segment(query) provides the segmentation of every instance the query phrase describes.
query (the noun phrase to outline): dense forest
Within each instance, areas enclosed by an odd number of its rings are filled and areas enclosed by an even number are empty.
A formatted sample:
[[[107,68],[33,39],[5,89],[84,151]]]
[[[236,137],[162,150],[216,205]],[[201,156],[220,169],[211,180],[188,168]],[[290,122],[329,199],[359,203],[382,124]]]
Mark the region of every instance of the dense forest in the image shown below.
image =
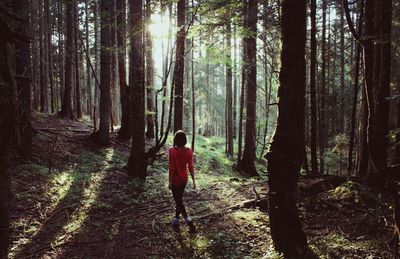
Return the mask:
[[[51,0],[0,0],[0,258],[352,258],[399,258],[400,232],[400,0]],[[184,198],[197,229],[174,229],[170,226],[174,205],[168,186],[168,150],[173,144],[173,134],[179,130],[186,131],[187,147],[193,150],[196,186],[187,187]]]

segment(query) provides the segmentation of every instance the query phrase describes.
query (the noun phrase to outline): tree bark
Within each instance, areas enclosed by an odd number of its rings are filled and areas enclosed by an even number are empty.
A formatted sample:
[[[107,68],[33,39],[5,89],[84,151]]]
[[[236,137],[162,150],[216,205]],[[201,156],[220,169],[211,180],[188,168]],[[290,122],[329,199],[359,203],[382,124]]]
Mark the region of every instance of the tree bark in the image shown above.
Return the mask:
[[[178,0],[177,5],[177,28],[180,30],[177,32],[176,49],[176,60],[174,72],[174,86],[175,90],[174,103],[174,133],[178,130],[182,129],[183,119],[183,87],[184,65],[185,38],[185,0]]]
[[[347,170],[350,176],[353,172],[354,167],[353,160],[353,154],[355,134],[356,120],[357,105],[359,88],[359,82],[360,60],[361,52],[362,48],[361,43],[357,42],[355,62],[354,82],[353,91],[353,99],[351,117],[351,123],[349,148],[348,157],[348,163]],[[360,1],[360,13],[358,21],[358,32],[361,36],[362,32],[363,19],[364,5],[364,0]],[[360,137],[361,141],[364,141],[361,139]]]
[[[49,113],[48,100],[48,54],[48,50],[47,43],[48,45],[47,36],[47,24],[44,13],[44,8],[43,1],[39,0],[39,10],[40,20],[39,31],[40,61],[40,70],[41,78],[40,85],[41,83],[40,94],[40,112],[45,113]]]
[[[345,109],[346,99],[347,99],[344,92],[345,82],[345,49],[344,22],[344,13],[343,8],[340,8],[340,61],[340,114],[339,123],[340,127],[339,132],[344,134],[346,129],[345,124]]]
[[[126,80],[126,66],[125,62],[126,52],[126,33],[125,35],[126,27],[126,17],[125,19],[126,11],[126,7],[125,0],[117,0],[117,32],[118,54],[118,63],[119,79],[120,91],[121,113],[121,127],[118,133],[118,137],[122,139],[129,139],[131,134],[129,126],[130,122],[129,115],[130,117],[129,100],[129,89]]]
[[[58,45],[58,77],[59,75],[58,89],[57,102],[57,106],[56,110],[59,111],[63,104],[63,99],[64,93],[63,89],[65,85],[65,80],[64,63],[65,65],[64,53],[65,35],[63,30],[64,26],[63,19],[64,21],[63,14],[63,3],[61,2],[57,2],[57,23]]]
[[[142,0],[130,0],[130,15],[131,25],[134,30],[131,34],[130,69],[129,81],[130,89],[130,95],[132,119],[131,123],[132,135],[131,151],[128,163],[128,170],[130,176],[144,179],[146,177],[147,163],[145,156],[145,81],[143,43],[143,39],[142,35],[143,31],[143,19]]]
[[[0,42],[0,124],[1,131],[0,132],[0,258],[8,258],[8,253],[10,229],[9,225],[10,201],[11,196],[10,187],[10,174],[9,170],[11,142],[14,136],[16,129],[16,109],[17,87],[15,79],[15,48],[13,43],[12,32],[10,26],[11,21],[3,20],[3,14],[0,18],[0,28],[2,39]],[[11,4],[8,1],[2,0],[0,2],[0,6],[8,6]]]
[[[231,48],[231,26],[230,21],[228,21],[226,30],[227,30],[226,38],[227,48],[227,62],[228,62],[226,66],[226,109],[227,115],[226,124],[227,130],[226,134],[227,144],[227,155],[229,156],[233,156],[233,122],[232,99],[232,71]]]
[[[79,28],[79,13],[78,4],[76,0],[74,0],[74,37],[75,51],[74,56],[75,60],[74,64],[75,72],[75,82],[76,104],[76,114],[77,114],[76,118],[78,119],[82,118],[81,93],[80,78],[80,60],[79,55],[80,57],[79,47],[80,41],[79,43],[79,38],[78,34],[80,33]]]
[[[191,81],[192,107],[192,133],[191,148],[194,153],[195,150],[195,146],[196,126],[196,108],[195,89],[195,85],[194,66],[194,39],[192,36],[191,42],[192,46],[191,53]],[[192,1],[192,7],[193,5],[193,0]]]
[[[153,86],[154,68],[153,53],[152,49],[153,47],[152,40],[152,36],[149,27],[151,20],[151,9],[150,0],[146,0],[146,31],[145,35],[146,41],[145,51],[146,57],[146,96],[147,100],[146,104],[147,108],[147,121],[146,119],[147,124],[146,137],[152,139],[155,137],[154,126],[154,95]]]
[[[93,95],[92,92],[92,77],[91,68],[89,62],[86,62],[86,86],[88,94],[88,100],[87,111],[89,115],[90,118],[92,118]],[[85,38],[87,53],[88,59],[90,59],[90,44],[89,37],[90,39],[89,30],[89,14],[90,16],[89,9],[89,4],[87,1],[85,4]]]
[[[72,98],[73,76],[73,67],[74,47],[73,40],[74,34],[73,36],[74,18],[74,9],[73,0],[67,0],[66,3],[66,42],[65,49],[66,47],[65,70],[65,83],[63,100],[62,104],[62,108],[59,114],[62,117],[70,119],[74,119],[74,115],[72,109]]]
[[[111,34],[111,10],[112,6],[111,1],[107,0],[101,0],[100,4],[101,33],[100,68],[100,114],[99,137],[100,143],[103,147],[109,144],[109,132],[110,128],[111,102],[110,90],[111,84]]]
[[[321,67],[321,79],[320,102],[319,125],[319,140],[320,162],[320,173],[323,174],[325,173],[324,162],[325,151],[326,137],[326,109],[326,92],[325,94],[326,88],[326,13],[327,5],[326,0],[322,0],[322,10],[323,14],[322,21],[322,28],[321,51],[321,58],[322,62]]]
[[[317,60],[316,56],[317,54],[316,31],[316,0],[311,0],[310,10],[311,12],[311,43],[310,66],[310,94],[311,116],[311,148],[310,146],[311,152],[311,175],[318,175],[318,169],[317,146],[317,112],[316,89],[316,64]]]
[[[238,143],[237,166],[237,170],[240,170],[240,166],[242,157],[242,151],[243,129],[243,125],[244,103],[245,96],[246,72],[246,67],[247,57],[245,53],[246,53],[247,45],[247,38],[243,36],[242,45],[242,54],[243,58],[241,72],[241,85],[240,94],[239,113],[238,134]],[[243,14],[244,12],[243,18],[244,16],[243,25],[244,27],[247,26],[247,21],[248,17],[247,10],[248,6],[247,5],[247,0],[244,0],[244,7]]]
[[[281,35],[282,39],[281,62],[281,68],[279,77],[280,85],[278,91],[279,102],[278,107],[278,119],[276,129],[270,149],[267,155],[268,164],[267,168],[270,192],[269,196],[270,212],[269,210],[271,233],[276,250],[283,253],[286,258],[306,258],[307,246],[306,237],[301,226],[295,197],[297,182],[304,156],[304,134],[305,84],[306,67],[305,62],[306,22],[306,1],[282,0],[282,6]]]
[[[18,154],[25,159],[29,159],[32,154],[32,136],[31,113],[31,94],[32,68],[30,56],[31,56],[30,46],[29,42],[16,41],[15,45],[17,88],[18,98],[17,114],[17,142]],[[30,7],[29,2],[22,0],[15,0],[14,2],[13,11],[24,21],[17,24],[16,31],[22,35],[29,35],[31,31],[30,30],[29,15],[30,17]]]
[[[256,156],[255,152],[256,132],[255,121],[256,123],[256,108],[257,86],[257,73],[256,50],[257,17],[257,0],[248,0],[248,18],[247,29],[253,34],[246,39],[247,44],[246,53],[247,57],[246,82],[246,120],[245,145],[242,158],[240,163],[240,167],[246,174],[257,177],[258,173],[255,167],[255,160]]]
[[[54,84],[53,62],[52,54],[53,56],[52,49],[52,32],[53,32],[51,24],[51,12],[49,2],[49,0],[45,0],[45,12],[46,22],[45,20],[47,31],[44,33],[47,33],[46,37],[47,43],[47,60],[48,74],[48,78],[50,86],[50,105],[51,113],[55,113],[55,96],[54,91],[55,93]]]

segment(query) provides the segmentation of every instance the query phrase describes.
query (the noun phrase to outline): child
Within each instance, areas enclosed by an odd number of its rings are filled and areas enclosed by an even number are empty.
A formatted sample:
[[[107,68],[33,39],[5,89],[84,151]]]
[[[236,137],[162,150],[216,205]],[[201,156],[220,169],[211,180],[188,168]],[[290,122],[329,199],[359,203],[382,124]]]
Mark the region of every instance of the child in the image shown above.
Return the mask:
[[[172,222],[172,227],[177,227],[179,224],[179,217],[181,213],[184,218],[186,223],[191,227],[193,226],[192,221],[188,215],[183,204],[183,200],[182,200],[184,192],[188,179],[188,168],[193,182],[193,189],[196,188],[193,165],[193,153],[191,149],[185,146],[187,142],[185,131],[179,130],[174,135],[173,143],[173,147],[169,149],[169,189],[171,189],[176,205],[176,214]]]

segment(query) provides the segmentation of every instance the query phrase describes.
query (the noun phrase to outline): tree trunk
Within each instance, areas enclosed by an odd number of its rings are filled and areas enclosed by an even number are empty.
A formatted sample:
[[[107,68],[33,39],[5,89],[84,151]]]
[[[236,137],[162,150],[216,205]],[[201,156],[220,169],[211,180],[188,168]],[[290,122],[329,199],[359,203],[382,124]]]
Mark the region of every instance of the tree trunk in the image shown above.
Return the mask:
[[[345,44],[344,39],[345,41],[344,30],[344,13],[343,8],[340,8],[340,29],[340,42],[340,115],[339,122],[340,127],[339,132],[344,134],[346,129],[345,124],[345,109],[346,99],[347,99],[344,93],[345,81]]]
[[[0,31],[3,32],[0,44],[0,129],[1,127],[0,136],[0,258],[8,258],[8,253],[10,229],[9,223],[10,203],[11,194],[10,191],[10,171],[9,173],[11,143],[16,129],[16,109],[17,87],[15,79],[15,51],[12,36],[12,32],[9,25],[11,22],[3,19],[3,14],[0,19]],[[9,1],[0,0],[0,6],[9,6]]]
[[[282,0],[282,9],[281,32],[282,37],[281,68],[279,77],[280,85],[278,91],[279,102],[278,107],[278,119],[276,129],[270,149],[267,155],[268,164],[267,168],[270,192],[269,196],[270,212],[269,210],[271,234],[276,250],[283,253],[286,258],[306,258],[307,242],[299,220],[298,210],[295,197],[297,182],[304,157],[304,137],[305,81],[306,70],[305,59],[306,25],[306,1],[300,1]]]
[[[247,46],[246,42],[246,38],[244,36],[242,43],[242,53],[244,61],[242,63],[242,72],[241,83],[240,96],[239,113],[238,134],[238,143],[237,166],[236,166],[239,171],[240,169],[240,165],[242,157],[242,150],[243,128],[243,123],[244,105],[245,93],[246,69],[246,54],[245,56]],[[247,5],[245,5],[244,14],[244,24],[248,23],[247,22]]]
[[[50,103],[51,113],[55,113],[55,108],[54,79],[53,67],[52,50],[52,38],[51,15],[49,1],[50,0],[45,0],[45,12],[46,22],[45,20],[47,31],[44,33],[47,33],[46,37],[47,41],[46,46],[47,44],[47,58],[48,76],[50,87]]]
[[[311,175],[318,175],[318,169],[317,146],[317,112],[316,89],[316,64],[317,60],[316,56],[317,54],[316,31],[316,0],[311,0],[311,6],[310,4],[311,14],[311,43],[310,66],[310,94],[311,116],[311,148],[310,146],[311,152]]]
[[[19,155],[25,159],[29,159],[32,154],[32,136],[31,113],[31,92],[32,70],[30,55],[30,42],[16,41],[15,45],[16,63],[17,92],[18,94],[17,98],[19,104],[16,108],[18,125],[17,130],[17,146]],[[29,17],[30,13],[29,11],[30,7],[29,2],[22,0],[15,0],[14,2],[13,11],[24,21],[17,24],[16,31],[22,35],[29,35],[30,31]]]
[[[66,49],[65,68],[65,83],[63,100],[62,104],[62,108],[59,114],[60,116],[65,118],[74,119],[74,115],[72,109],[72,98],[73,76],[73,67],[74,47],[73,40],[74,34],[73,36],[74,28],[74,7],[73,0],[67,0],[66,3],[66,35],[66,46],[65,44]]]
[[[369,160],[369,154],[367,140],[367,135],[368,113],[368,109],[366,97],[366,93],[365,89],[362,89],[361,104],[360,121],[359,130],[360,140],[358,158],[358,163],[356,175],[358,177],[363,178],[367,175]]]
[[[92,118],[93,95],[92,92],[92,75],[90,66],[89,62],[86,62],[86,86],[88,94],[88,113],[90,118]],[[89,4],[87,1],[85,4],[85,38],[87,53],[88,57],[86,58],[90,59],[90,44],[89,37],[90,39],[89,30],[89,14],[90,16],[89,9]]]
[[[176,60],[174,72],[174,86],[175,90],[174,103],[174,133],[178,130],[182,129],[183,119],[183,87],[184,65],[185,38],[185,0],[178,0],[177,5],[177,28],[180,30],[177,32],[176,49]]]
[[[256,50],[257,17],[257,0],[248,0],[248,19],[247,28],[252,34],[247,40],[247,46],[246,50],[247,60],[246,86],[246,120],[245,143],[243,154],[240,164],[240,168],[247,174],[253,176],[259,175],[255,167],[255,160],[256,156],[255,152],[256,132],[255,121],[256,123],[256,107],[257,85],[257,73]]]
[[[117,33],[118,55],[118,65],[119,77],[120,91],[121,113],[122,113],[121,120],[121,127],[118,133],[118,137],[122,139],[130,139],[130,130],[129,125],[130,121],[129,116],[130,112],[129,107],[129,91],[128,86],[126,80],[126,66],[125,62],[126,52],[126,34],[125,36],[126,28],[126,17],[125,19],[126,11],[126,5],[125,0],[117,0]]]
[[[324,158],[326,139],[326,110],[326,95],[325,91],[326,85],[326,13],[327,5],[326,0],[322,0],[322,9],[323,15],[322,20],[322,30],[321,57],[322,61],[321,68],[321,89],[320,102],[319,125],[319,139],[320,161],[320,173],[323,174],[325,173],[324,162]]]
[[[48,45],[47,36],[47,24],[44,13],[43,1],[39,0],[39,6],[40,24],[39,26],[40,30],[39,34],[40,56],[40,63],[41,61],[40,68],[41,79],[40,98],[40,112],[45,113],[49,113],[48,106],[48,54],[48,50],[47,43]]]
[[[99,50],[99,4],[98,4],[100,0],[94,0],[93,10],[94,14],[94,43],[95,65],[95,69],[96,77],[100,79],[99,68],[100,53]],[[94,132],[96,132],[97,128],[97,122],[99,115],[98,117],[99,112],[95,112],[100,110],[99,107],[99,95],[100,85],[96,84],[95,83],[94,92],[94,112],[93,116],[94,124]]]
[[[75,51],[74,56],[75,60],[74,64],[75,70],[75,82],[76,104],[76,111],[77,115],[76,118],[78,119],[82,118],[81,96],[80,77],[80,68],[79,63],[80,65],[79,55],[80,57],[79,47],[80,41],[79,43],[79,38],[78,34],[80,33],[79,28],[79,13],[78,4],[76,0],[74,0],[74,22],[75,20],[74,27],[74,37]]]
[[[63,103],[63,99],[64,93],[63,89],[65,85],[65,79],[64,66],[65,62],[64,55],[65,35],[64,37],[63,22],[64,18],[63,17],[63,3],[61,2],[57,2],[57,23],[58,45],[58,49],[59,53],[58,58],[58,76],[59,74],[58,90],[59,92],[57,96],[57,100],[59,100],[57,107],[57,112],[62,107]]]
[[[116,10],[116,1],[112,0],[111,3],[110,21],[111,27],[110,33],[111,43],[110,53],[111,57],[111,66],[110,64],[111,69],[110,97],[110,128],[113,133],[114,129],[114,126],[119,123],[119,110],[117,105],[116,105],[118,101],[117,80],[116,70],[117,66],[117,55],[116,51],[117,43],[116,35],[117,31]]]
[[[233,156],[233,122],[232,99],[232,71],[231,48],[231,25],[229,21],[228,20],[227,27],[226,41],[227,43],[227,52],[226,79],[226,107],[227,117],[226,122],[227,130],[226,134],[227,144],[227,155],[229,156]]]
[[[128,163],[129,176],[138,177],[143,179],[146,177],[147,163],[145,157],[145,86],[144,61],[142,29],[143,17],[142,0],[130,0],[130,19],[132,28],[141,28],[135,30],[131,33],[130,70],[129,78],[132,119],[131,123],[132,135],[131,151]]]
[[[111,34],[111,11],[112,5],[111,1],[107,0],[101,0],[100,12],[101,26],[101,33],[100,68],[100,114],[99,137],[100,143],[103,147],[109,144],[110,117],[111,111],[111,98],[110,94],[111,80]]]
[[[361,43],[356,42],[357,48],[356,50],[354,79],[353,94],[353,99],[351,117],[351,123],[349,148],[348,157],[348,165],[347,167],[348,175],[351,175],[354,167],[353,162],[353,154],[355,134],[356,120],[357,105],[359,88],[359,77],[360,65],[361,47],[362,49]],[[362,32],[363,19],[364,5],[364,0],[362,0],[360,4],[360,13],[358,23],[358,32],[360,36]]]
[[[374,167],[381,176],[382,181],[386,182],[387,186],[393,197],[394,201],[394,219],[396,227],[395,234],[393,241],[397,251],[399,238],[400,216],[400,196],[396,184],[392,178],[398,174],[398,166],[389,168],[387,164],[387,158],[389,118],[390,77],[391,63],[391,52],[392,0],[386,0],[378,1],[366,0],[365,8],[366,12],[366,40],[364,43],[364,72],[368,109],[368,119],[367,136],[369,152]]]
[[[191,41],[192,47],[191,52],[191,80],[192,108],[192,133],[191,148],[194,153],[195,150],[195,146],[196,126],[196,109],[195,90],[195,86],[194,67],[194,38],[192,38]],[[192,7],[193,5],[193,0],[192,1]]]
[[[233,138],[236,139],[237,137],[237,112],[238,94],[238,86],[237,67],[237,51],[236,34],[237,36],[236,29],[236,25],[234,25],[233,31],[233,47],[234,51],[233,66]]]
[[[155,134],[154,131],[154,100],[153,81],[154,74],[153,76],[154,70],[153,52],[152,50],[153,46],[152,41],[152,36],[149,27],[151,20],[151,9],[150,0],[146,0],[146,30],[145,34],[146,42],[145,48],[146,60],[146,96],[147,100],[146,104],[147,108],[147,126],[146,137],[152,139],[153,139]]]

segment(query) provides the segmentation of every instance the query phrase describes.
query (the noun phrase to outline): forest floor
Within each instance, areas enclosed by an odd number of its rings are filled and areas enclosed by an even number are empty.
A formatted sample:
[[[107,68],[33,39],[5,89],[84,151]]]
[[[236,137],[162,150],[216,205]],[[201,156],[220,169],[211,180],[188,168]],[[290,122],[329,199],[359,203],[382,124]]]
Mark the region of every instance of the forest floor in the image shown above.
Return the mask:
[[[87,140],[93,130],[91,126],[82,122],[73,122],[42,114],[35,114],[33,125],[35,130],[32,162],[18,161],[14,164],[12,173],[13,211],[11,216],[12,240],[10,258],[245,258],[281,258],[273,250],[267,213],[256,206],[234,206],[255,198],[255,193],[265,197],[267,190],[267,179],[263,164],[257,165],[262,176],[254,178],[245,177],[232,170],[234,161],[224,155],[224,139],[197,137],[195,164],[197,183],[197,190],[188,183],[185,201],[197,228],[196,233],[191,233],[185,225],[180,226],[180,231],[174,231],[170,225],[174,210],[172,197],[167,187],[167,156],[163,156],[148,168],[148,177],[144,183],[130,178],[124,169],[129,155],[130,141],[121,142],[112,134],[112,144],[107,148],[98,148]],[[320,258],[392,258],[386,243],[390,236],[392,222],[390,200],[387,195],[349,181],[341,185],[328,183],[322,178],[302,178],[299,183],[299,205],[301,220],[311,248]]]

